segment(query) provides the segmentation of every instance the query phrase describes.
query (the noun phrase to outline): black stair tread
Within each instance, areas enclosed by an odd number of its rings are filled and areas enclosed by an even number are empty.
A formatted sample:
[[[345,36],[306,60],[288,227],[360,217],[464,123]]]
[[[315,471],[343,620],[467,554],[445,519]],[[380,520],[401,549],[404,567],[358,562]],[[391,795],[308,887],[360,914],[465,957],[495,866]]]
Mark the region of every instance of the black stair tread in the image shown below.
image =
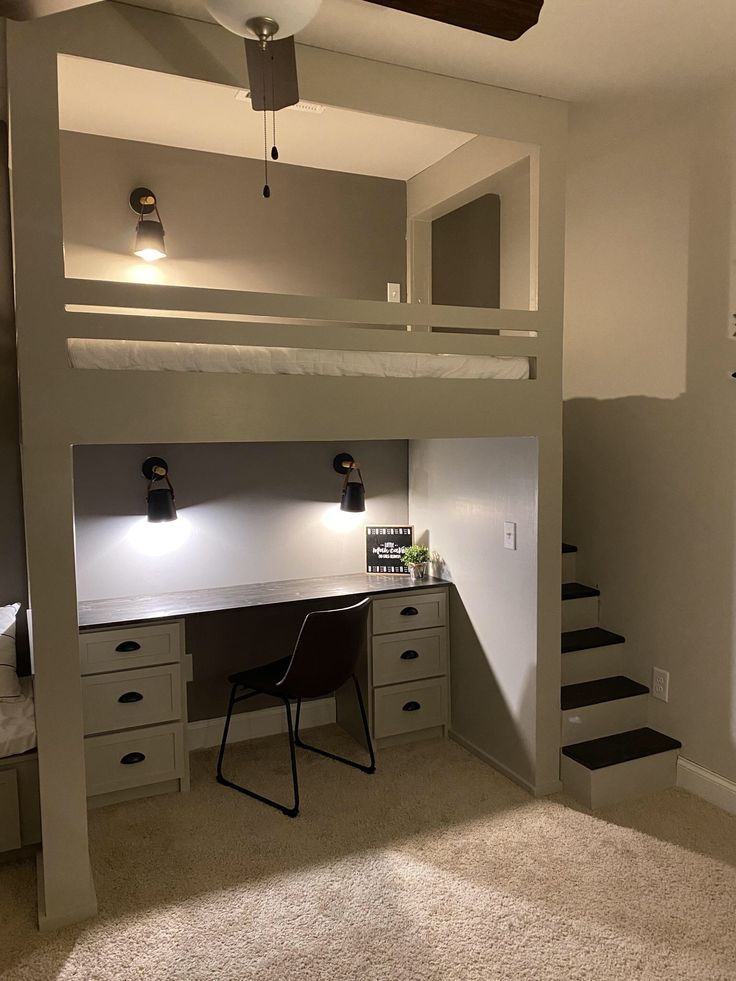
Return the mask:
[[[590,770],[596,770],[642,758],[681,748],[680,741],[647,727],[637,729],[563,747],[561,753]]]
[[[563,601],[600,596],[600,592],[597,588],[591,587],[581,583],[575,582],[561,584],[561,597]]]
[[[562,654],[625,643],[625,637],[601,627],[591,627],[576,630],[563,632],[561,636],[561,648]]]
[[[574,553],[578,551],[577,546],[570,544],[562,542],[562,554],[569,553]]]
[[[574,684],[566,685],[561,688],[561,708],[565,711],[587,706],[648,694],[649,688],[629,678],[620,675]]]

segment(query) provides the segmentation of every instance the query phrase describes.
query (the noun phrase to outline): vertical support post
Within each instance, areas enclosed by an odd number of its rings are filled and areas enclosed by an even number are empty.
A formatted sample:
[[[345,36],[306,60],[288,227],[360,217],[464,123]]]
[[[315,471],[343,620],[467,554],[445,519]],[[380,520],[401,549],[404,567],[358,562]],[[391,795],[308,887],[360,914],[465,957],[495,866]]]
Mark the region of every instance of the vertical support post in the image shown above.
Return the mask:
[[[431,221],[409,218],[407,224],[407,270],[408,302],[412,303],[431,304],[432,300],[431,280],[432,270],[431,243]],[[431,331],[431,326],[425,325],[410,325],[407,329],[413,332],[426,332]]]
[[[39,927],[49,930],[96,914],[96,905],[88,846],[82,702],[78,641],[71,441],[65,429],[65,401],[59,365],[64,364],[65,342],[63,328],[64,276],[58,107],[57,50],[53,35],[43,20],[8,25],[8,77],[12,150],[11,177],[15,255],[15,298],[21,392],[22,465],[27,557],[32,616],[32,645],[35,682],[42,836],[42,851],[38,867]]]
[[[24,446],[22,452],[27,549],[32,623],[34,686],[36,707],[42,835],[42,846],[38,866],[39,926],[49,930],[96,914],[96,903],[88,850],[86,788],[75,568],[73,477],[71,447]]]

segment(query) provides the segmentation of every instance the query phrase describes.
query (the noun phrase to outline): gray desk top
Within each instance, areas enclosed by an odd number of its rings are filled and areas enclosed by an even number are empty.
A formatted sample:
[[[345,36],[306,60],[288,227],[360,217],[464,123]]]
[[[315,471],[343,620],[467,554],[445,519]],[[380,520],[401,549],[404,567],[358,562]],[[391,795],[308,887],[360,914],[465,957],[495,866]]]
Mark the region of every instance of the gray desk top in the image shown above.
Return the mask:
[[[444,580],[428,578],[415,583],[406,575],[351,574],[347,575],[271,582],[193,590],[153,595],[107,599],[81,602],[78,606],[80,627],[106,626],[131,622],[184,616],[219,611],[331,598],[379,594],[386,592],[409,591],[449,585]]]

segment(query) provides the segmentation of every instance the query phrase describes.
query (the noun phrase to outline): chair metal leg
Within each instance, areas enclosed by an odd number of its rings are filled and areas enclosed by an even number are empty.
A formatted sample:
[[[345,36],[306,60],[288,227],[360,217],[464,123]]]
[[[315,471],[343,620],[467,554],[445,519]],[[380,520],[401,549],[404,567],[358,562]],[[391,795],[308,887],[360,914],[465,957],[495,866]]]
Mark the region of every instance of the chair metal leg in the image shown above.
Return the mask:
[[[289,807],[258,793],[248,789],[225,778],[222,773],[222,766],[233,708],[236,703],[257,694],[254,690],[236,698],[237,684],[232,687],[229,703],[217,765],[217,782],[270,806],[290,817],[297,817],[299,810],[299,796],[295,744],[295,737],[290,704],[288,699],[283,699],[286,712],[293,786],[294,802],[293,806]]]
[[[368,774],[374,773],[376,768],[374,751],[370,735],[367,715],[364,704],[361,691],[357,677],[353,674],[352,679],[354,683],[358,703],[363,724],[366,743],[370,757],[370,764],[366,765],[329,752],[320,748],[304,743],[299,734],[299,726],[301,710],[301,699],[297,700],[295,740],[297,746],[315,753],[358,769]]]

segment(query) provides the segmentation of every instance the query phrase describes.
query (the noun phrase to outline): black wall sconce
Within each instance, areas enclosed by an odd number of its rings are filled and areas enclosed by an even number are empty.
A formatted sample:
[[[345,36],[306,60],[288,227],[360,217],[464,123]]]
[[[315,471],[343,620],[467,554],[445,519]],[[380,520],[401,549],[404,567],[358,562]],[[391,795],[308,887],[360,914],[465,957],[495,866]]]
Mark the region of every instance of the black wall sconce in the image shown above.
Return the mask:
[[[349,453],[340,453],[333,459],[333,467],[336,472],[344,476],[341,494],[340,507],[341,511],[357,513],[365,511],[365,488],[360,468]],[[352,472],[357,472],[358,481],[350,481]]]
[[[129,199],[130,207],[138,217],[134,249],[134,254],[148,262],[156,261],[167,256],[164,235],[164,229],[158,209],[156,196],[149,188],[139,187],[132,191]],[[146,217],[155,213],[155,219]]]
[[[174,491],[168,475],[168,464],[163,458],[155,457],[149,457],[142,463],[142,473],[148,481],[147,498],[147,518],[149,522],[165,522],[175,520],[177,516]],[[165,482],[166,486],[158,486],[161,482]]]

